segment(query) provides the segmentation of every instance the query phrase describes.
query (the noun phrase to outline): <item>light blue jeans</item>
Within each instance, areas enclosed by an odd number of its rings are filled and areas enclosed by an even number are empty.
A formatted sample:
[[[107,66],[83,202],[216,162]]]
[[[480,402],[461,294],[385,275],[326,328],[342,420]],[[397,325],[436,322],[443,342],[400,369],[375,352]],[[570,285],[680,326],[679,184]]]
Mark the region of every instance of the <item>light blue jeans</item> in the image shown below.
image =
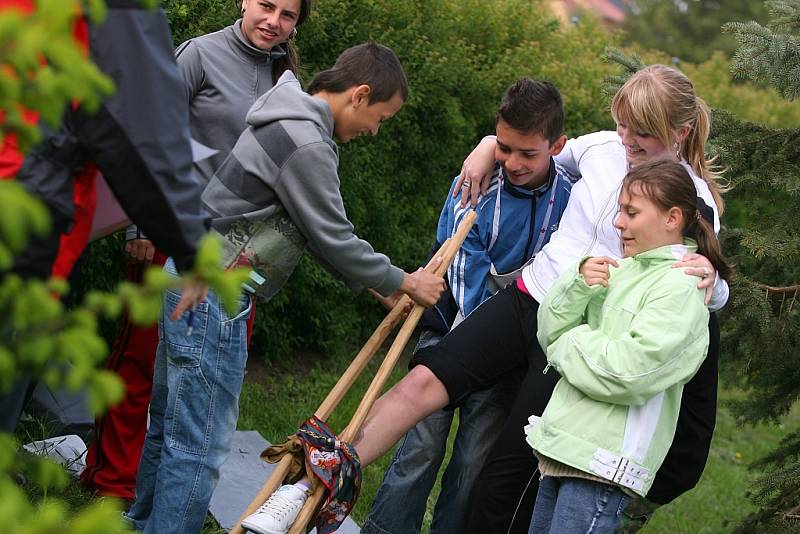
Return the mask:
[[[180,299],[179,292],[165,292],[162,316],[159,322],[159,336],[149,413],[150,420],[137,475],[136,498],[127,515],[137,530],[150,534],[201,533],[211,497],[219,476],[219,470],[229,451],[238,418],[238,404],[247,356],[246,322],[251,306],[250,296],[240,296],[238,313],[229,316],[213,292],[209,291],[207,299],[196,307],[192,334],[188,336],[187,313],[177,321],[170,320],[169,315]],[[163,270],[175,274],[171,258]]]
[[[420,422],[406,434],[396,452],[373,502],[371,510],[361,530],[361,534],[419,534],[426,510],[427,500],[445,456],[447,441],[455,411],[439,410]],[[442,478],[442,489],[435,506],[430,534],[445,534],[463,532],[466,521],[471,490],[487,456],[505,422],[509,403],[516,391],[516,384],[503,385],[471,394],[460,408],[459,423],[451,458]],[[441,338],[423,330],[417,349],[437,343]]]
[[[630,499],[619,487],[580,478],[545,476],[540,482],[534,510],[528,534],[612,534],[620,527],[622,514]]]

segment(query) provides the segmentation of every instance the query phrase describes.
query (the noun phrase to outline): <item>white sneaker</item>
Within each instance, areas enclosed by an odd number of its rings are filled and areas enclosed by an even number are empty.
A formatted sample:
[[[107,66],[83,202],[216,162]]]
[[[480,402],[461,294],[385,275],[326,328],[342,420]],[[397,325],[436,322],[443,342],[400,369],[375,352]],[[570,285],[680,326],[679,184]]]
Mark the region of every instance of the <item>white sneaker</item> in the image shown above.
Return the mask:
[[[308,493],[293,485],[284,485],[279,488],[257,511],[243,520],[241,526],[257,534],[286,534],[308,497]]]

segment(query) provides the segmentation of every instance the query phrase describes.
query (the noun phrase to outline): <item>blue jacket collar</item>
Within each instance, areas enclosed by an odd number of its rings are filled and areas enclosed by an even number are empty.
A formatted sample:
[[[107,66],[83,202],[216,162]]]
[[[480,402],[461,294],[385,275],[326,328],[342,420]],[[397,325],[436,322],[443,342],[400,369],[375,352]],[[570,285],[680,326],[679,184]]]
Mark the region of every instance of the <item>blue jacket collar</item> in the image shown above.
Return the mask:
[[[529,198],[532,196],[540,196],[547,192],[552,186],[556,177],[556,170],[555,163],[552,157],[550,159],[548,180],[539,187],[533,190],[513,185],[507,178],[507,174],[504,168],[502,169],[503,183],[504,190],[513,196],[520,198]]]

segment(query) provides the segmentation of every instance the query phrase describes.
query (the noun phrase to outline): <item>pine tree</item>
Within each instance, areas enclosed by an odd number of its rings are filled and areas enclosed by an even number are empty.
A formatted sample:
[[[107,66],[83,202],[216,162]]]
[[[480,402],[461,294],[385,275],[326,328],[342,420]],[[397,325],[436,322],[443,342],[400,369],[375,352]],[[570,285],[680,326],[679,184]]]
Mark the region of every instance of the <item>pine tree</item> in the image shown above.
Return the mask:
[[[747,393],[746,400],[732,404],[733,413],[743,422],[776,421],[795,404],[800,394],[800,231],[797,223],[800,206],[800,128],[776,130],[741,122],[725,112],[715,112],[711,139],[732,186],[730,228],[726,235],[726,246],[738,265],[738,272],[727,309],[723,337],[723,355],[738,368],[737,380]],[[765,2],[771,15],[767,27],[754,22],[726,24],[724,30],[735,36],[739,44],[732,66],[733,76],[771,85],[787,99],[795,99],[800,92],[800,0],[783,0]],[[751,496],[761,509],[746,518],[735,532],[800,531],[800,430],[794,429],[786,435],[777,449],[754,464],[752,468],[767,471],[758,480]]]
[[[626,16],[622,25],[627,43],[635,43],[645,48],[658,49],[684,61],[699,63],[708,59],[714,51],[719,50],[729,56],[734,52],[736,43],[732,36],[722,34],[719,30],[723,23],[733,21],[766,20],[766,10],[761,2],[750,0],[628,0],[626,4]]]

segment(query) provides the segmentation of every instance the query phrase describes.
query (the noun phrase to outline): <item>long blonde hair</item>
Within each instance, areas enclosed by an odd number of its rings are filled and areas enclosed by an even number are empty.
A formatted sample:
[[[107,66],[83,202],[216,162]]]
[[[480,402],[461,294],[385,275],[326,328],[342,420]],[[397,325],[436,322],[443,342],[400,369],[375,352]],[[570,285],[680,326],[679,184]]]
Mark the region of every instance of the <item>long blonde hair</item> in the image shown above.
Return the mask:
[[[705,146],[710,130],[710,111],[706,103],[696,95],[691,80],[675,68],[657,64],[646,67],[634,74],[619,90],[613,99],[611,111],[615,121],[624,123],[632,130],[654,136],[672,151],[678,143],[677,151],[682,159],[686,160],[697,175],[707,182],[720,215],[724,212],[724,202],[721,195],[726,189],[718,183],[719,173],[713,164],[713,159],[706,159]],[[687,137],[680,143],[675,135],[682,127],[690,128]]]

